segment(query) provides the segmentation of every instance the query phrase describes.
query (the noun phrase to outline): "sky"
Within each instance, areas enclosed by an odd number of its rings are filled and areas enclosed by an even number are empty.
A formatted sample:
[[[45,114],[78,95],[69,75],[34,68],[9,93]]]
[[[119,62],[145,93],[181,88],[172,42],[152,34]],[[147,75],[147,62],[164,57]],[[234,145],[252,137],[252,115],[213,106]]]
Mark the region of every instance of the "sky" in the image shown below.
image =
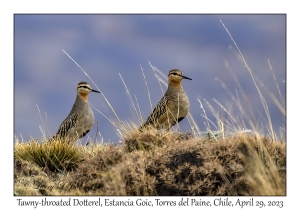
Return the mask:
[[[183,74],[193,80],[183,80],[182,85],[189,98],[191,106],[190,112],[202,132],[207,129],[207,122],[199,102],[202,102],[208,118],[216,124],[209,105],[217,111],[221,109],[215,101],[227,107],[233,107],[233,116],[242,118],[231,96],[237,97],[246,111],[245,115],[250,116],[251,112],[242,96],[242,90],[249,100],[257,126],[264,134],[268,134],[268,121],[257,90],[243,59],[263,84],[257,83],[266,101],[274,129],[278,136],[285,135],[280,133],[285,131],[285,117],[270,97],[271,92],[285,107],[286,97],[286,15],[200,15],[196,14],[179,15],[40,15],[14,14],[14,135],[25,140],[43,137],[43,127],[47,136],[55,134],[61,123],[69,113],[76,98],[76,86],[81,81],[89,82],[94,90],[98,87],[102,94],[90,93],[89,98],[97,122],[86,138],[95,138],[97,130],[104,142],[119,142],[120,138],[111,122],[118,120],[105,99],[107,99],[120,120],[140,124],[139,119],[127,91],[142,114],[143,120],[152,112],[148,94],[149,89],[152,107],[160,100],[166,88],[162,83],[163,92],[152,68],[158,69],[166,75],[173,67],[182,70]],[[192,131],[188,119],[184,119],[179,124],[181,132]],[[233,72],[239,83],[237,84],[231,72]],[[251,129],[250,125],[245,125],[245,129]],[[213,131],[213,125],[209,124]]]

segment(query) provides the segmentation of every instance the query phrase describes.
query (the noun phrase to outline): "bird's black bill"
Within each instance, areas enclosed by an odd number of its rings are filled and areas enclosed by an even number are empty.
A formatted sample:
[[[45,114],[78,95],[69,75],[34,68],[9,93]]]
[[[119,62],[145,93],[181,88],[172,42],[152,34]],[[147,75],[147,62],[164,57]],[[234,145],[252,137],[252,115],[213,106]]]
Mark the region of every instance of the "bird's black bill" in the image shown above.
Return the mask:
[[[100,91],[94,90],[92,88],[91,92],[93,92],[102,93]]]
[[[190,78],[182,75],[182,78],[190,80],[193,80]]]

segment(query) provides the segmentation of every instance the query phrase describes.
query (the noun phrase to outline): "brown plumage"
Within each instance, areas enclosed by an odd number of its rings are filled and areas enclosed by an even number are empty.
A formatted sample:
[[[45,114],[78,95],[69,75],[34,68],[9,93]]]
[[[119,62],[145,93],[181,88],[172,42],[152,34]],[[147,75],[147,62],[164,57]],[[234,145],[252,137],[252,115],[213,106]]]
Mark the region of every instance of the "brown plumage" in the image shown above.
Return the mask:
[[[170,129],[174,125],[182,120],[188,113],[190,106],[189,100],[186,94],[181,85],[181,80],[186,79],[193,80],[183,75],[181,71],[177,69],[171,69],[168,74],[168,88],[161,100],[158,103],[150,115],[140,128],[141,130],[150,126],[154,127],[158,129]]]

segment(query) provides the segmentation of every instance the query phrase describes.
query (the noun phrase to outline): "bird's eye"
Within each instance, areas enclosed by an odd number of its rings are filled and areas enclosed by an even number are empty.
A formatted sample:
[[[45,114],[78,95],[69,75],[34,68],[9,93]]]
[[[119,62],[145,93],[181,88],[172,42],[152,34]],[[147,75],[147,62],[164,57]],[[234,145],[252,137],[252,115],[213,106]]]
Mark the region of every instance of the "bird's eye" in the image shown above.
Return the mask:
[[[183,76],[177,73],[173,73],[173,75],[180,76],[180,77]]]
[[[80,86],[80,88],[86,89],[90,89],[89,88],[88,86]]]

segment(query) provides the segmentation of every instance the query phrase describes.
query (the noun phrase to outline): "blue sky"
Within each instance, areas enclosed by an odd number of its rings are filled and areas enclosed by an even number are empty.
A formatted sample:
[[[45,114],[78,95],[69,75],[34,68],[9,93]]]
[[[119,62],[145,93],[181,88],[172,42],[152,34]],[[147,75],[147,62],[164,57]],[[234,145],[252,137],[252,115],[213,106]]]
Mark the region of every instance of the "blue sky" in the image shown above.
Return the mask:
[[[40,138],[42,134],[38,126],[42,126],[36,111],[38,105],[44,124],[47,129],[46,134],[55,134],[60,124],[69,113],[76,97],[76,85],[81,81],[86,81],[96,88],[89,79],[82,71],[62,50],[66,51],[88,74],[103,93],[113,107],[121,120],[138,123],[138,119],[119,74],[121,74],[133,98],[137,98],[144,120],[151,110],[141,66],[144,70],[153,106],[159,101],[162,95],[159,84],[151,68],[150,63],[166,74],[173,68],[178,68],[182,70],[183,74],[193,79],[192,81],[184,80],[182,84],[191,102],[191,113],[201,130],[205,131],[205,120],[202,116],[202,110],[197,99],[206,100],[216,108],[213,98],[225,105],[233,101],[221,85],[220,80],[225,83],[228,89],[234,94],[239,89],[225,63],[227,62],[237,78],[249,100],[255,116],[259,122],[266,124],[266,118],[261,102],[250,75],[242,62],[232,41],[220,21],[221,19],[230,32],[250,67],[263,83],[277,97],[278,91],[268,64],[269,59],[282,94],[285,100],[286,89],[286,15],[149,15],[14,15],[14,134],[22,137],[26,140],[31,137]],[[108,120],[95,110],[93,110],[98,124],[98,129],[105,142],[116,142],[120,140],[114,127]],[[285,128],[285,119],[268,95],[264,92],[271,116],[275,131],[279,133],[280,127]],[[89,102],[111,120],[116,118],[101,94],[91,93],[89,97]],[[187,118],[180,123],[181,131],[191,131]],[[95,126],[88,134],[93,138],[96,134]],[[209,115],[209,107],[206,110]]]

